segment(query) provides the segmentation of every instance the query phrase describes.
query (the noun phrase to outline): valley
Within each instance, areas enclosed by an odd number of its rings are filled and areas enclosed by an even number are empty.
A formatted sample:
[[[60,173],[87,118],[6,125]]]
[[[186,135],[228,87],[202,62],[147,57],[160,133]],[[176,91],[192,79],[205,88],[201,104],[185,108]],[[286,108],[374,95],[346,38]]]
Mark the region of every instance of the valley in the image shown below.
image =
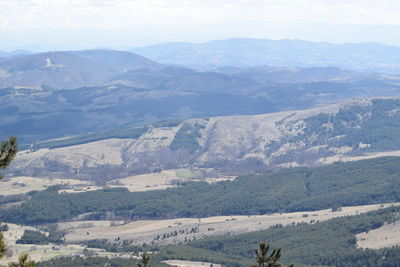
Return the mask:
[[[150,253],[150,267],[249,266],[254,260],[254,251],[263,240],[284,251],[282,263],[303,267],[397,267],[400,260],[399,220],[400,216],[400,104],[399,48],[380,44],[335,44],[288,40],[277,41],[238,38],[196,44],[168,43],[126,50],[99,49],[43,52],[15,51],[0,54],[0,137],[11,142],[16,135],[19,151],[13,159],[16,148],[11,149],[8,142],[3,143],[0,158],[0,167],[3,176],[0,185],[0,231],[9,250],[0,261],[0,265],[15,262],[24,251],[39,267],[130,266],[139,264],[144,251]]]
[[[180,244],[215,236],[230,236],[264,230],[279,225],[285,226],[302,223],[322,222],[334,218],[361,214],[389,207],[400,206],[400,202],[384,204],[346,207],[342,207],[340,211],[324,210],[309,212],[298,212],[260,215],[256,216],[224,216],[194,219],[188,218],[176,218],[172,220],[138,221],[127,223],[123,221],[81,221],[58,223],[57,230],[64,233],[64,244],[15,244],[23,235],[25,230],[41,231],[41,227],[37,228],[12,224],[7,224],[9,228],[5,233],[4,237],[14,255],[0,261],[0,265],[14,261],[21,252],[28,251],[30,258],[36,261],[44,261],[58,257],[76,255],[89,255],[103,257],[132,257],[129,252],[107,252],[103,249],[87,248],[94,245],[89,241],[97,241],[113,243],[117,240],[128,241],[132,245],[140,246],[144,243],[153,246],[161,246],[169,244]],[[379,243],[382,247],[400,244],[400,240],[395,241],[393,237]],[[164,262],[168,264],[182,264],[182,266],[196,266],[201,263],[194,263],[169,260]],[[381,229],[371,230],[372,235]]]
[[[224,216],[200,218],[177,218],[169,220],[143,221],[137,221],[125,224],[118,221],[84,221],[60,223],[57,225],[58,229],[67,233],[64,237],[66,243],[80,243],[91,240],[105,240],[112,243],[117,237],[132,241],[132,244],[140,246],[144,243],[154,246],[183,243],[198,239],[202,239],[213,236],[221,236],[234,235],[263,230],[280,224],[284,226],[301,223],[310,223],[310,221],[324,221],[338,217],[355,215],[387,207],[395,206],[399,206],[400,203],[383,204],[347,207],[342,207],[340,211],[324,210],[273,214],[241,216]],[[400,244],[399,240],[396,241],[392,240],[385,243],[395,245]]]

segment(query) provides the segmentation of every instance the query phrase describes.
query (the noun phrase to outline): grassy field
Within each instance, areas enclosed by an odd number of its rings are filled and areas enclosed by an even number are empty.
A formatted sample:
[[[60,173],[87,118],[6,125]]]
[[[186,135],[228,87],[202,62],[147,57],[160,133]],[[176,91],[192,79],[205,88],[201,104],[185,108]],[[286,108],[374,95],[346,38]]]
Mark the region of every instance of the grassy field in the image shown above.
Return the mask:
[[[39,191],[47,189],[49,186],[60,185],[65,185],[73,187],[81,187],[83,188],[91,185],[90,182],[72,179],[57,179],[38,177],[33,177],[22,176],[18,177],[9,178],[4,180],[0,183],[0,195],[4,195],[23,194],[27,193],[31,191]]]
[[[212,171],[212,169],[200,169],[196,170],[184,169],[171,169],[158,172],[138,175],[122,178],[109,181],[106,185],[108,187],[123,187],[127,188],[130,192],[137,192],[155,190],[165,189],[175,187],[177,187],[180,183],[190,181],[204,181],[209,183],[213,183],[221,181],[232,180],[236,178],[235,176],[218,177],[220,175],[215,175],[217,177],[213,177],[213,175],[208,173]],[[205,174],[204,176],[199,173]]]
[[[188,169],[177,169],[176,171],[175,169],[176,176],[180,178],[189,179],[191,179],[195,177],[195,175]]]
[[[394,223],[387,224],[381,227],[367,232],[361,233],[357,235],[357,246],[361,248],[366,248],[377,249],[387,247],[391,247],[400,245],[400,222]]]
[[[56,257],[65,256],[69,256],[84,255],[84,251],[87,247],[77,244],[56,245],[54,244],[41,245],[29,244],[16,244],[16,241],[21,238],[25,230],[39,230],[33,227],[13,224],[8,224],[9,230],[3,233],[7,247],[9,251],[6,257],[0,259],[0,265],[4,265],[18,260],[18,256],[24,253],[28,253],[29,258],[37,262],[42,261],[49,260]],[[131,257],[130,253],[114,253],[106,252],[100,249],[89,249],[92,253],[99,256],[110,257]]]
[[[56,185],[62,185],[67,187],[67,189],[63,189],[58,192],[71,193],[86,192],[100,189],[116,187],[124,187],[133,192],[156,190],[165,189],[178,186],[180,182],[193,181],[205,181],[209,183],[213,183],[221,181],[232,180],[237,178],[233,176],[219,177],[215,177],[200,178],[198,173],[201,172],[205,173],[211,170],[205,169],[194,171],[187,169],[171,169],[155,173],[151,173],[126,177],[109,181],[105,186],[97,186],[88,181],[73,179],[65,179],[38,177],[19,176],[5,179],[0,184],[0,195],[4,196],[18,194],[25,194],[31,191],[39,191],[46,190],[48,187]]]
[[[24,150],[19,153],[14,163],[16,167],[23,166],[45,166],[46,161],[56,161],[66,165],[72,168],[81,168],[85,166],[90,167],[94,167],[107,164],[112,165],[121,165],[123,162],[121,149],[133,141],[130,139],[106,139],[108,140],[103,140],[80,145],[70,146],[52,149],[44,148],[34,152],[29,152],[28,150]]]
[[[141,245],[144,243],[156,245],[175,244],[187,241],[204,238],[210,236],[239,234],[266,229],[277,224],[288,225],[294,223],[316,221],[325,221],[332,218],[359,214],[391,206],[400,206],[400,202],[391,204],[344,207],[339,211],[323,210],[312,212],[299,212],[275,214],[252,216],[220,216],[196,219],[192,218],[179,218],[171,220],[138,221],[127,223],[123,221],[83,221],[59,223],[57,228],[67,232],[65,245],[40,245],[16,244],[16,240],[22,237],[25,230],[38,230],[33,227],[9,224],[9,230],[4,235],[8,247],[12,252],[9,256],[2,259],[0,264],[6,264],[16,260],[21,253],[27,252],[30,258],[36,261],[48,260],[55,257],[77,255],[83,256],[86,247],[77,243],[84,241],[96,239],[107,239],[112,242],[118,237],[122,240],[133,240],[133,244]],[[357,236],[359,247],[377,248],[396,245],[400,244],[399,226],[395,224],[388,224],[382,227]],[[210,266],[211,263],[172,260],[167,262],[170,266],[189,267]],[[92,254],[104,257],[131,257],[132,253],[116,253],[106,252],[101,249],[89,249]]]
[[[395,151],[375,152],[371,153],[367,153],[363,155],[359,156],[343,156],[345,155],[339,156],[333,156],[319,159],[319,163],[324,164],[331,164],[338,161],[342,162],[357,161],[361,160],[372,159],[381,157],[396,156],[396,157],[400,156],[400,150],[395,150]]]
[[[164,261],[161,261],[169,265],[179,267],[208,267],[212,266],[217,267],[222,267],[222,265],[213,263],[203,262],[188,261],[176,260],[168,260]]]
[[[112,242],[119,237],[125,240],[132,240],[134,244],[141,245],[144,243],[158,245],[174,244],[191,240],[202,238],[209,236],[238,234],[266,229],[277,224],[288,225],[294,223],[316,221],[324,221],[336,217],[353,215],[375,210],[392,205],[392,204],[386,204],[382,205],[369,205],[363,206],[343,207],[341,211],[324,210],[312,212],[297,212],[265,215],[249,216],[220,216],[204,218],[179,218],[167,220],[136,221],[124,224],[120,221],[116,222],[104,221],[67,222],[58,224],[58,228],[68,232],[65,237],[67,242],[72,243],[78,243],[84,241],[98,239],[106,239]],[[400,205],[400,203],[394,203],[393,205]]]

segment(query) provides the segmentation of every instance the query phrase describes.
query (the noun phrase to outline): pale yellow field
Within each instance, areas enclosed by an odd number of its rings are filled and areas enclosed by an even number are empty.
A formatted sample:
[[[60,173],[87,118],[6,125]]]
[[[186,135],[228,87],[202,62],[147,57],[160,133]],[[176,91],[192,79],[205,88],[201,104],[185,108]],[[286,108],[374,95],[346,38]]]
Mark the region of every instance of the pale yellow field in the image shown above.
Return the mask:
[[[78,228],[82,229],[96,227],[108,227],[125,224],[124,221],[74,221],[72,222],[59,223],[58,226],[58,230],[72,230]]]
[[[59,179],[45,178],[33,177],[21,176],[19,177],[15,177],[3,180],[0,184],[0,195],[5,195],[22,194],[26,193],[30,191],[38,190],[45,190],[47,187],[55,185],[63,185],[76,186],[80,185],[85,186],[90,185],[90,183],[86,181],[82,181],[73,179]]]
[[[59,162],[69,166],[72,168],[80,168],[84,166],[93,167],[106,164],[115,165],[120,165],[123,163],[121,150],[126,146],[132,143],[132,139],[108,139],[106,140],[102,140],[80,145],[51,149],[44,148],[34,152],[29,152],[28,150],[20,151],[13,164],[17,167],[20,166],[46,166],[45,163],[50,160]]]
[[[73,188],[59,190],[58,192],[61,193],[77,193],[93,191],[103,189],[104,187],[92,185],[88,183],[89,184],[81,184],[73,186],[71,187]]]
[[[129,191],[134,192],[155,190],[166,189],[172,187],[176,187],[178,182],[193,181],[204,181],[209,183],[213,183],[221,181],[232,180],[236,178],[235,176],[231,176],[212,178],[198,178],[188,169],[173,169],[171,170],[164,170],[158,173],[152,173],[132,176],[109,181],[104,187],[94,185],[88,181],[73,179],[65,179],[37,177],[31,177],[23,176],[8,178],[4,180],[0,183],[0,195],[4,195],[23,194],[32,191],[46,190],[48,187],[56,185],[66,185],[68,189],[59,190],[60,193],[75,193],[92,191],[112,187],[126,187]]]
[[[161,261],[169,265],[179,267],[210,267],[211,265],[215,267],[222,267],[222,265],[213,263],[205,262],[186,261],[178,260],[168,260],[164,261]]]
[[[106,239],[113,241],[119,237],[123,240],[128,239],[133,240],[134,244],[140,245],[144,243],[165,244],[183,242],[215,235],[237,234],[266,229],[277,224],[287,225],[292,223],[316,221],[323,221],[336,217],[354,215],[391,206],[399,206],[400,202],[391,204],[358,206],[350,207],[343,207],[341,211],[335,212],[324,210],[313,212],[301,212],[251,216],[220,216],[196,219],[192,218],[183,218],[168,220],[138,221],[127,223],[120,221],[82,221],[62,223],[58,224],[59,229],[68,232],[65,238],[69,244],[63,245],[28,245],[15,243],[23,234],[24,230],[38,230],[34,227],[8,224],[10,230],[4,233],[4,238],[12,254],[0,260],[0,264],[6,264],[12,261],[16,261],[18,256],[22,253],[27,252],[32,260],[38,261],[47,260],[59,256],[83,255],[84,246],[71,244],[75,242],[94,239]],[[378,248],[400,244],[400,223],[396,224],[389,224],[367,233],[358,234],[358,247]],[[168,261],[169,266],[192,267],[208,266],[212,263],[178,261]],[[120,257],[132,257],[131,253],[109,253],[99,249],[91,249],[97,256]]]
[[[9,262],[13,262],[17,261],[19,255],[23,253],[27,253],[30,259],[36,261],[36,262],[41,261],[48,260],[55,257],[64,256],[71,256],[82,255],[85,248],[85,246],[77,245],[73,244],[61,245],[48,244],[48,245],[19,244],[16,244],[16,241],[21,238],[25,230],[39,230],[34,227],[10,224],[8,222],[9,230],[3,233],[6,244],[9,251],[8,256],[1,259],[0,261],[0,265],[8,264]],[[99,256],[118,257],[131,257],[130,253],[114,253],[106,252],[101,249],[90,249],[94,253]]]
[[[53,245],[42,245],[20,244],[16,244],[12,245],[8,245],[8,249],[12,251],[12,257],[6,257],[0,260],[0,264],[6,264],[10,262],[14,262],[18,260],[18,256],[23,253],[27,253],[30,259],[36,261],[36,262],[40,261],[49,260],[54,257],[65,256],[81,255],[83,253],[84,247],[79,245],[67,245],[63,246]]]
[[[357,243],[358,247],[363,248],[379,249],[380,248],[396,246],[400,245],[400,221],[391,224],[387,224],[377,229],[355,235],[357,236]]]
[[[400,150],[394,150],[396,151],[376,152],[372,153],[368,153],[364,155],[358,156],[337,156],[339,155],[319,159],[318,161],[323,164],[331,164],[338,161],[344,162],[355,161],[377,158],[381,157],[394,156],[400,156]]]
[[[126,187],[129,191],[133,192],[155,190],[160,189],[164,189],[177,186],[173,184],[173,181],[182,181],[186,180],[183,178],[177,178],[175,170],[165,170],[159,173],[152,173],[132,176],[124,178],[118,179],[113,180],[107,183],[108,186],[113,187]]]
[[[37,228],[29,226],[25,226],[14,224],[7,223],[9,230],[5,232],[3,232],[3,235],[8,245],[13,244],[15,244],[16,240],[20,239],[22,236],[25,230],[38,230]]]
[[[131,240],[136,244],[140,245],[144,243],[162,244],[177,243],[204,237],[216,235],[237,234],[266,229],[277,224],[287,225],[292,223],[316,221],[324,221],[336,217],[353,215],[379,209],[383,207],[387,207],[392,204],[387,204],[383,205],[371,205],[363,206],[343,207],[341,211],[333,212],[330,210],[324,210],[313,212],[300,212],[253,216],[222,216],[197,219],[193,218],[181,218],[166,220],[137,221],[121,225],[119,222],[111,226],[111,222],[104,221],[99,224],[93,221],[79,222],[83,227],[76,226],[77,222],[71,223],[59,223],[59,229],[69,230],[65,237],[67,242],[75,243],[86,240],[99,239],[107,239],[112,241],[119,237],[122,239]],[[400,205],[398,202],[392,205]]]
[[[198,178],[188,169],[172,169],[170,170],[164,170],[160,172],[156,173],[151,173],[139,175],[132,176],[124,178],[116,179],[108,182],[106,187],[126,187],[129,191],[134,192],[165,189],[173,187],[176,187],[178,183],[182,182],[191,181],[204,181],[209,183],[213,183],[221,181],[232,180],[237,177],[232,176],[213,178]]]

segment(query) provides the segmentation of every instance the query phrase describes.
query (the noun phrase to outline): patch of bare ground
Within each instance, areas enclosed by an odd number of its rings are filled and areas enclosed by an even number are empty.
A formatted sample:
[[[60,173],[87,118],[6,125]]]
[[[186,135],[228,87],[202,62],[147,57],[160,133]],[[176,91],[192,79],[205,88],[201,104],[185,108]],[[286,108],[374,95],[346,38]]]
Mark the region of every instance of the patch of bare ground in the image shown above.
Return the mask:
[[[133,192],[156,190],[165,189],[178,186],[181,182],[196,181],[204,181],[210,183],[214,183],[222,181],[233,181],[237,176],[230,176],[215,174],[212,169],[203,169],[199,168],[195,170],[185,169],[177,169],[165,170],[158,172],[132,176],[112,180],[107,182],[105,186],[98,186],[88,181],[73,179],[36,177],[22,176],[7,178],[0,183],[0,195],[24,194],[33,191],[39,191],[46,190],[48,187],[56,185],[61,185],[65,187],[65,189],[59,190],[59,193],[76,193],[92,191],[106,188],[119,187],[124,187]]]
[[[186,261],[180,260],[168,260],[164,261],[161,261],[171,266],[182,267],[208,267],[212,266],[217,267],[222,267],[222,265],[213,263],[205,262]]]
[[[24,194],[31,191],[37,191],[44,190],[51,186],[58,185],[62,185],[74,187],[79,187],[77,186],[86,187],[90,185],[89,182],[72,179],[58,179],[38,177],[18,176],[20,177],[16,177],[10,178],[3,180],[0,184],[0,195]]]
[[[28,166],[32,165],[37,167],[41,166],[45,167],[47,161],[54,161],[72,167],[70,168],[93,167],[109,164],[110,165],[123,165],[122,152],[123,148],[131,143],[133,139],[105,139],[107,140],[98,141],[85,144],[53,149],[41,149],[35,152],[30,152],[26,150],[20,152],[14,163],[15,166]]]
[[[92,222],[94,226],[86,227],[75,227],[70,223],[62,223],[58,224],[59,228],[67,231],[65,238],[68,243],[78,243],[84,241],[98,239],[106,239],[112,242],[116,239],[131,240],[135,244],[140,245],[144,243],[162,245],[167,244],[184,242],[209,236],[222,235],[230,235],[268,229],[270,227],[279,224],[286,225],[303,222],[309,223],[313,221],[324,221],[336,217],[354,215],[378,209],[392,205],[400,205],[400,203],[395,203],[391,204],[343,207],[341,211],[323,210],[311,212],[300,212],[246,216],[219,216],[203,218],[180,218],[165,220],[135,221],[121,225],[117,223],[111,226],[111,222],[102,222],[101,226],[93,222],[87,221],[83,222],[74,222],[88,225]]]
[[[318,162],[324,164],[331,164],[335,162],[346,162],[370,159],[382,157],[393,156],[400,156],[400,150],[397,150],[393,151],[377,152],[371,153],[367,153],[363,155],[357,156],[353,156],[337,155],[329,157],[319,159]]]
[[[400,246],[400,221],[398,221],[393,223],[387,224],[379,228],[366,232],[361,233],[356,235],[357,239],[357,246],[361,248],[366,248],[377,249],[387,247]]]
[[[177,187],[181,183],[191,181],[204,181],[209,183],[213,183],[230,180],[230,181],[234,180],[237,176],[225,176],[207,177],[209,176],[200,177],[196,175],[196,171],[192,171],[188,169],[172,169],[170,170],[165,170],[158,172],[132,176],[113,180],[109,181],[106,186],[109,187],[124,187],[133,192],[156,190],[165,189],[173,187]],[[205,169],[201,171],[207,172],[208,170]]]

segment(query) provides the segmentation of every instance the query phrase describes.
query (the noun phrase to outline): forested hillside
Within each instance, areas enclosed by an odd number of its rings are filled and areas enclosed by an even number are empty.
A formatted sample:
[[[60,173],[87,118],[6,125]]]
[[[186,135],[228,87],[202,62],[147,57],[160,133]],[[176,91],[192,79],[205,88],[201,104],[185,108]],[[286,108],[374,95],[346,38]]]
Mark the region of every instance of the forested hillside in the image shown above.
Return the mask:
[[[23,147],[30,149],[19,156],[10,172],[16,175],[67,177],[86,180],[93,180],[103,184],[107,180],[165,169],[194,167],[213,168],[220,173],[236,175],[288,166],[311,166],[378,156],[383,152],[396,156],[400,155],[400,140],[397,134],[400,130],[400,100],[396,98],[368,98],[343,101],[338,104],[317,107],[312,109],[246,116],[236,116],[214,117],[185,120],[170,120],[143,127],[133,127],[41,142]],[[93,161],[96,157],[85,152],[91,147],[103,151],[96,162],[85,164]],[[114,156],[108,161],[103,161],[111,152]],[[54,149],[35,151],[45,147]],[[71,161],[68,152],[75,155]],[[109,140],[111,138],[118,138],[118,140]]]
[[[0,267],[341,267],[400,267],[400,34],[400,1],[242,0],[235,1],[163,0],[18,0],[0,0]]]
[[[206,261],[226,264],[230,266],[247,266],[254,256],[254,251],[261,239],[270,242],[273,247],[282,247],[282,260],[286,263],[295,263],[295,266],[305,266],[370,267],[380,266],[385,267],[395,267],[400,266],[400,247],[395,247],[376,250],[372,249],[363,249],[357,248],[356,234],[378,228],[389,222],[398,221],[400,209],[395,207],[359,215],[334,219],[324,222],[315,222],[311,224],[298,224],[285,227],[278,225],[267,230],[231,236],[221,236],[190,242],[183,246],[170,246],[162,248],[157,256],[162,259],[174,258]]]
[[[281,212],[315,210],[345,206],[395,202],[400,200],[400,157],[386,157],[377,159],[335,164],[316,168],[294,168],[260,174],[242,176],[231,182],[223,182],[212,184],[201,182],[187,183],[177,188],[144,192],[130,192],[124,188],[105,189],[96,191],[72,194],[58,193],[58,187],[52,187],[45,191],[31,193],[31,198],[19,206],[3,209],[0,216],[1,221],[23,224],[42,224],[70,220],[81,214],[86,214],[85,218],[99,220],[105,218],[110,212],[118,218],[130,220],[137,219],[161,219],[179,217],[204,217],[217,215],[260,214]]]
[[[354,97],[399,96],[398,76],[378,73],[366,73],[329,67],[296,68],[269,66],[246,68],[225,67],[203,71],[190,69],[178,66],[166,66],[129,52],[109,50],[85,50],[83,51],[62,51],[23,55],[0,59],[0,112],[6,116],[0,123],[0,137],[5,138],[10,135],[17,135],[22,143],[27,145],[48,139],[101,132],[138,126],[146,126],[163,120],[236,115],[248,115],[309,108],[318,105],[327,104]]]

